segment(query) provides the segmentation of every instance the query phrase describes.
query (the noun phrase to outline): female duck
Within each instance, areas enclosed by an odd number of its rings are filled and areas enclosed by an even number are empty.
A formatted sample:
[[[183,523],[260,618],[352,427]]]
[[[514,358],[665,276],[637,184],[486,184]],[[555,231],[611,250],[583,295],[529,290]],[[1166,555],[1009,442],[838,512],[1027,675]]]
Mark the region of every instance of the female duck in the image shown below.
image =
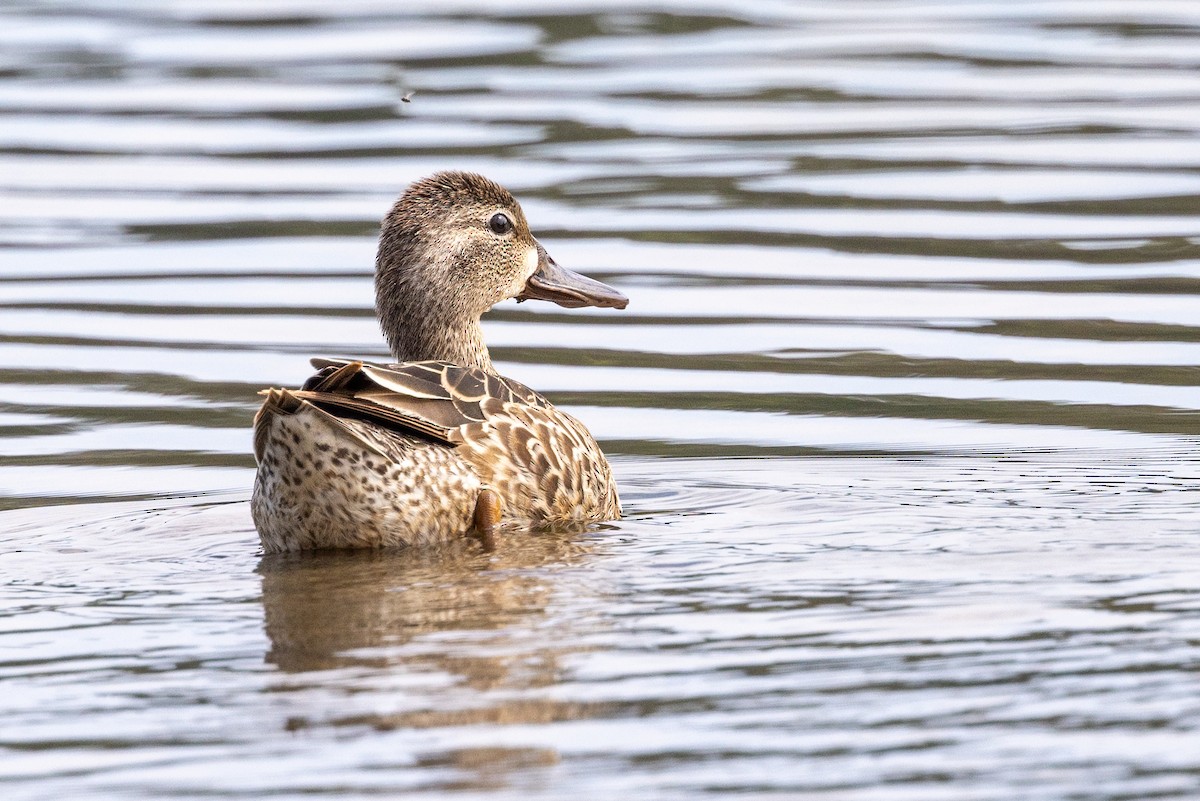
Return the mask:
[[[317,372],[298,390],[270,389],[254,423],[254,447],[258,470],[250,509],[267,552],[334,547],[378,547],[439,542],[474,533],[489,542],[498,519],[528,524],[596,521],[620,517],[619,499],[607,460],[585,426],[537,393],[496,373],[482,338],[480,315],[505,298],[549,300],[566,307],[626,307],[627,299],[612,288],[559,267],[535,239],[515,198],[498,184],[475,174],[445,171],[412,184],[383,221],[376,262],[376,310],[397,364],[384,366],[344,360],[313,359]]]

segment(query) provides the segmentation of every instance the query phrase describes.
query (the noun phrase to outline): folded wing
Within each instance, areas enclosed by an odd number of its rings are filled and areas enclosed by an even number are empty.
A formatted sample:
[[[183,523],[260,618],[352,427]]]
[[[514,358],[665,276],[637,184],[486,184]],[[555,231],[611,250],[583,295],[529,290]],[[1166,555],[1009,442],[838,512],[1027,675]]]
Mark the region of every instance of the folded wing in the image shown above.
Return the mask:
[[[518,382],[488,373],[480,369],[433,361],[386,365],[334,359],[313,359],[312,363],[319,371],[294,395],[334,414],[340,413],[395,430],[419,434],[449,445],[461,443],[464,428],[506,414],[510,404],[540,408],[551,407],[545,398]]]
[[[584,425],[521,383],[477,369],[436,361],[381,365],[346,360],[313,359],[317,372],[298,390],[271,390],[256,423],[256,454],[261,452],[269,418],[276,408],[287,413],[306,401],[372,450],[386,454],[387,432],[424,437],[435,445],[453,448],[475,471],[481,481],[505,498],[505,516],[545,521],[612,519],[620,517],[620,504],[607,460]]]

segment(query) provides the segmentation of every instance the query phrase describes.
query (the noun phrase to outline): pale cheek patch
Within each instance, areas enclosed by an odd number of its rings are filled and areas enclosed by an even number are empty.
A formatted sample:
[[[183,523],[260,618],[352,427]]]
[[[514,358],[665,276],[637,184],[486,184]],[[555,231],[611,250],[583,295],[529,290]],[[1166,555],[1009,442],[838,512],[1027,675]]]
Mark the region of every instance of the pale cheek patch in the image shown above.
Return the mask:
[[[516,277],[509,293],[509,297],[516,296],[522,292],[529,278],[537,270],[539,259],[538,253],[536,247],[530,246],[526,251],[523,260],[523,269],[521,274]]]

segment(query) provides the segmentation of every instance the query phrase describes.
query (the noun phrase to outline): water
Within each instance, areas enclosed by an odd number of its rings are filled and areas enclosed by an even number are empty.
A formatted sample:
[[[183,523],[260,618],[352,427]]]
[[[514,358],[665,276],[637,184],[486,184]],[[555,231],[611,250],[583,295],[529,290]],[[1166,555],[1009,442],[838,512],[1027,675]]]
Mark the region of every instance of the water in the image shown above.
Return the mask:
[[[434,4],[271,2],[122,3],[79,1],[0,8],[0,711],[0,774],[5,798],[566,798],[1143,799],[1200,797],[1200,598],[1194,577],[1200,554],[1200,302],[1200,8],[1184,2],[658,3],[651,10],[586,3]],[[510,186],[557,261],[616,285],[632,299],[626,312],[504,304],[485,323],[498,366],[583,417],[611,455],[629,515],[589,533],[508,540],[494,556],[472,550],[261,557],[248,515],[250,426],[258,388],[302,381],[310,354],[387,358],[370,310],[374,224],[404,184],[443,167],[478,170]]]

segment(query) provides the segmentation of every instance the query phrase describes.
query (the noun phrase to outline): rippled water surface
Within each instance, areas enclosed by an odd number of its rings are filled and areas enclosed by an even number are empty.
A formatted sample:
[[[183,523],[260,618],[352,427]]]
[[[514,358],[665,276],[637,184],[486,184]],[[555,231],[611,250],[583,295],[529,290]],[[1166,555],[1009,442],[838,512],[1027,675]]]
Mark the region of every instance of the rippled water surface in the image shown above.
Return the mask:
[[[0,777],[6,798],[523,798],[1183,799],[1200,797],[1200,215],[1200,6],[1190,2],[1053,2],[599,3],[127,2],[81,1],[0,6]],[[484,323],[499,368],[582,416],[613,457],[628,516],[586,534],[510,538],[491,556],[474,549],[262,557],[248,516],[250,425],[260,387],[300,383],[314,354],[388,358],[373,318],[371,269],[377,220],[408,181],[444,167],[480,171],[510,186],[556,260],[616,285],[632,299],[626,312],[504,303]]]

